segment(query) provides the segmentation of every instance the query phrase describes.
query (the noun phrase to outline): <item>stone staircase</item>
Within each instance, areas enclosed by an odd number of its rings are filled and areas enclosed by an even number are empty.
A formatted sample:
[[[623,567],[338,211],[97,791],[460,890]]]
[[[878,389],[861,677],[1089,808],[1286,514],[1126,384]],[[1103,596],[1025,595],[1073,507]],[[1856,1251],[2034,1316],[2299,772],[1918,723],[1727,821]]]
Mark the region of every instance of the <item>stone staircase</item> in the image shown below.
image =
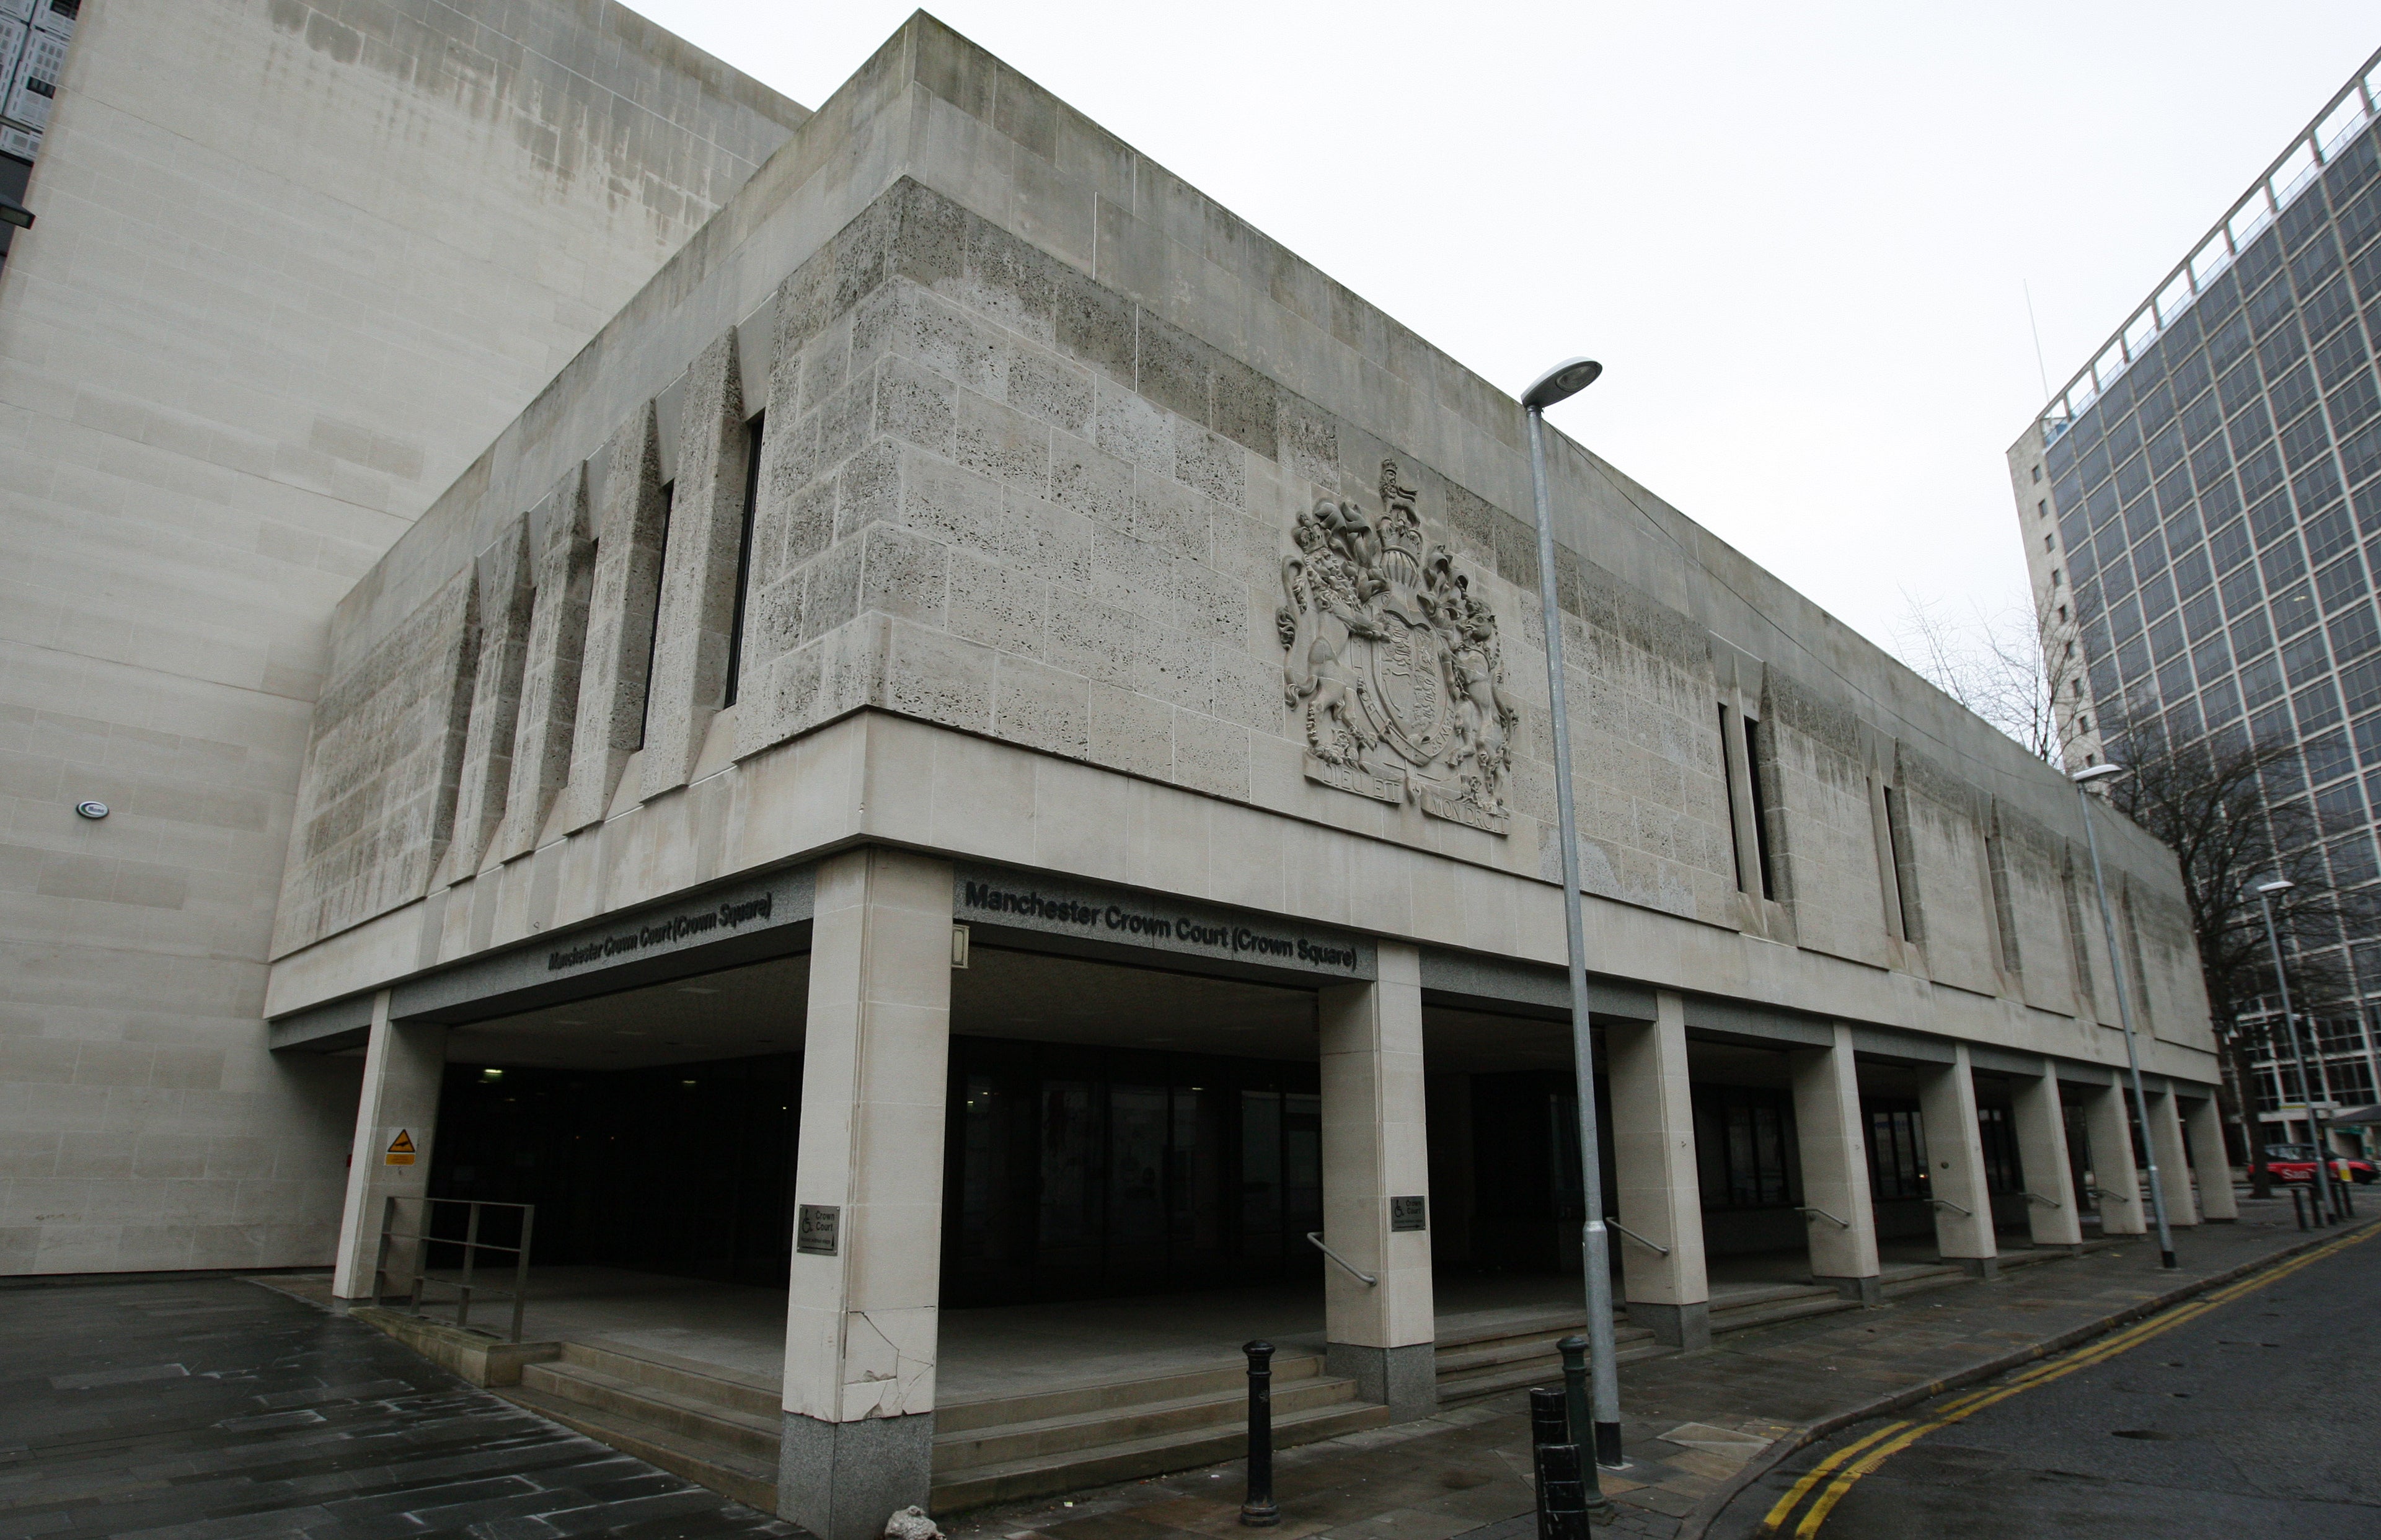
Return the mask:
[[[1236,1364],[1134,1381],[947,1404],[937,1409],[931,1506],[938,1515],[997,1502],[1060,1493],[1235,1459],[1245,1451],[1245,1367]],[[559,1358],[523,1366],[520,1384],[496,1392],[562,1425],[767,1513],[775,1513],[781,1414],[778,1387],[665,1355],[568,1341]],[[1386,1424],[1388,1408],[1357,1400],[1355,1380],[1325,1375],[1319,1355],[1277,1357],[1273,1369],[1274,1437],[1279,1449]]]
[[[1564,1337],[1585,1330],[1584,1312],[1564,1312],[1441,1332],[1435,1356],[1440,1405],[1450,1406],[1535,1387],[1560,1385],[1560,1359],[1556,1344]],[[1710,1310],[1710,1328],[1715,1337],[1861,1307],[1828,1285],[1779,1284],[1730,1291]],[[1630,1324],[1625,1315],[1616,1311],[1616,1359],[1624,1364],[1667,1354],[1675,1351],[1657,1342],[1649,1329]],[[1881,1290],[1887,1297],[1965,1279],[1965,1274],[1955,1266],[1935,1266],[1897,1275]]]
[[[946,1404],[937,1409],[931,1505],[936,1514],[1067,1492],[1235,1459],[1245,1449],[1245,1368],[1236,1362],[1133,1381]],[[662,1353],[567,1341],[557,1358],[523,1365],[519,1384],[496,1392],[573,1429],[770,1514],[775,1511],[781,1394],[773,1381]],[[1557,1340],[1584,1328],[1580,1312],[1558,1312],[1501,1320],[1443,1332],[1435,1352],[1440,1403],[1452,1406],[1561,1381]],[[1273,1368],[1275,1444],[1281,1449],[1384,1425],[1389,1409],[1359,1400],[1354,1380],[1328,1375],[1318,1354],[1278,1356]],[[1859,1307],[1828,1286],[1782,1284],[1729,1292],[1710,1315],[1715,1336]],[[1964,1280],[1955,1266],[1901,1270],[1882,1286],[1892,1296]],[[1615,1322],[1618,1358],[1624,1364],[1673,1352],[1623,1317]]]
[[[1247,1393],[1244,1365],[1235,1364],[1129,1382],[949,1404],[936,1410],[932,1509],[938,1515],[993,1503],[1056,1494],[1234,1459],[1244,1453]],[[1312,1442],[1387,1422],[1388,1408],[1358,1400],[1354,1380],[1327,1375],[1319,1355],[1276,1357],[1271,1391],[1276,1448]]]
[[[556,1422],[763,1511],[775,1514],[782,1415],[778,1385],[670,1357],[566,1341],[559,1358],[523,1365],[519,1386],[496,1388],[498,1393]]]

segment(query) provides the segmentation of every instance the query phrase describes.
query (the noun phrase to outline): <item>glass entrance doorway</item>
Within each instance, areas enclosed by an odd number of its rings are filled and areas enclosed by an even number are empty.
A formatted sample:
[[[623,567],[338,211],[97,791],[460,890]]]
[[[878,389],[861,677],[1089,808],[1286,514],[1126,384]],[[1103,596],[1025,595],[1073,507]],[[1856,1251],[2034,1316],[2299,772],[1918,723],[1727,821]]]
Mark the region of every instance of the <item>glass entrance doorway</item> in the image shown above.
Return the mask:
[[[952,1121],[947,1153],[943,1299],[950,1305],[990,1304],[1265,1282],[1319,1275],[1322,1257],[1304,1236],[1322,1228],[1320,1101],[1314,1063],[965,1037],[953,1039]]]

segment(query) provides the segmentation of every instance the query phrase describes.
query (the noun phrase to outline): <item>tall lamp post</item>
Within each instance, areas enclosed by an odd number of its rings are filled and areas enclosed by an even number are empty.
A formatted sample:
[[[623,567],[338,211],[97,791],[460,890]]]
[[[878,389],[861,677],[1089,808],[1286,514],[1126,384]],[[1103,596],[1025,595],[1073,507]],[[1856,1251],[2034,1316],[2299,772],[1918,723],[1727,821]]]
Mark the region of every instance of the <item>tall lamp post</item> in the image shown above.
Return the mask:
[[[2304,1049],[2291,1004],[2272,909],[2273,898],[2296,887],[2289,879],[2279,877],[2256,888],[2266,935],[2301,1091],[2307,1116],[2310,1138],[2316,1153],[2314,1179],[2322,1210],[2329,1213],[2331,1203],[2329,1157],[2316,1115]]]
[[[2119,944],[2103,874],[2088,785],[2127,773],[2119,765],[2104,762],[2075,772],[2072,776],[2082,806],[2099,908],[2103,918],[2112,976],[2128,1057],[2135,1112],[2142,1133],[2162,1267],[2171,1269],[2179,1267],[2170,1233],[2155,1136],[2148,1113]]]
[[[1595,1466],[1619,1467],[1622,1463],[1608,1235],[1604,1214],[1598,1122],[1594,1087],[1580,868],[1553,532],[1545,461],[1543,412],[1591,385],[1603,371],[1600,363],[1581,357],[1557,364],[1523,393],[1534,502],[1540,582],[1548,674],[1581,1162],[1584,1215],[1582,1243],[1590,1349],[1592,1420],[1594,1425],[1593,1459],[1584,1461],[1591,1506],[1606,1503],[1596,1485]]]

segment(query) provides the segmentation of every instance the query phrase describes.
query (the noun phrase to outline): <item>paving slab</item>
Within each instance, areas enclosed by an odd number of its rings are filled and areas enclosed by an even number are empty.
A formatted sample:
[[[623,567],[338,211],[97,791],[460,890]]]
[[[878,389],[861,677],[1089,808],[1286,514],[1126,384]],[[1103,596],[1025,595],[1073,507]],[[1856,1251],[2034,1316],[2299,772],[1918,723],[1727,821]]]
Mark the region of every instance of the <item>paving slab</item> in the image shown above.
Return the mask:
[[[1611,1534],[1685,1540],[1701,1534],[1703,1517],[1751,1469],[1811,1429],[1899,1395],[1925,1396],[1947,1381],[2138,1315],[2178,1288],[2195,1288],[2341,1231],[2299,1232],[2287,1201],[2243,1200],[2239,1222],[2178,1231],[2179,1273],[2162,1271],[2154,1243],[2130,1237],[2074,1257],[2007,1269],[1996,1281],[1953,1280],[1886,1300],[1881,1307],[1806,1318],[1727,1336],[1711,1349],[1626,1364],[1620,1371],[1626,1469],[1603,1475],[1619,1512]],[[1514,1395],[1276,1454],[1276,1485],[1283,1537],[1361,1540],[1526,1540],[1534,1531],[1525,1397]],[[1180,1540],[1236,1533],[1245,1470],[1235,1461],[1049,1500],[983,1510],[945,1524],[953,1540]]]
[[[318,1540],[549,1540],[607,1534],[637,1540],[737,1540],[802,1533],[466,1385],[376,1330],[238,1279],[223,1279],[39,1284],[0,1290],[0,1540],[135,1537],[139,1540],[235,1540],[250,1536],[307,1536]]]

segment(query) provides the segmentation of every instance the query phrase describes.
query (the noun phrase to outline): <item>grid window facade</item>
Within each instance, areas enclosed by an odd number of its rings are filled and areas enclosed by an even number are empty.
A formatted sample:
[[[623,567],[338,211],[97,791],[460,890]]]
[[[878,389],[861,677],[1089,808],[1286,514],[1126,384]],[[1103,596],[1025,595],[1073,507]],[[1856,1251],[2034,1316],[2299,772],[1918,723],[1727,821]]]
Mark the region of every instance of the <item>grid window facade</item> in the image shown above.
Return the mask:
[[[2071,599],[2081,661],[2106,758],[2123,763],[2129,730],[2185,746],[2213,734],[2298,744],[2300,755],[2266,777],[2265,794],[2276,805],[2303,799],[2313,813],[2333,883],[2344,890],[2375,881],[2381,769],[2381,120],[2330,151],[2320,176],[2301,189],[2088,405],[2053,429],[2042,459],[2067,587],[2045,603]],[[2381,962],[2375,937],[2301,937],[2308,950],[2351,945],[2360,962]],[[2367,1014],[2381,1007],[2381,966],[2358,967]]]

